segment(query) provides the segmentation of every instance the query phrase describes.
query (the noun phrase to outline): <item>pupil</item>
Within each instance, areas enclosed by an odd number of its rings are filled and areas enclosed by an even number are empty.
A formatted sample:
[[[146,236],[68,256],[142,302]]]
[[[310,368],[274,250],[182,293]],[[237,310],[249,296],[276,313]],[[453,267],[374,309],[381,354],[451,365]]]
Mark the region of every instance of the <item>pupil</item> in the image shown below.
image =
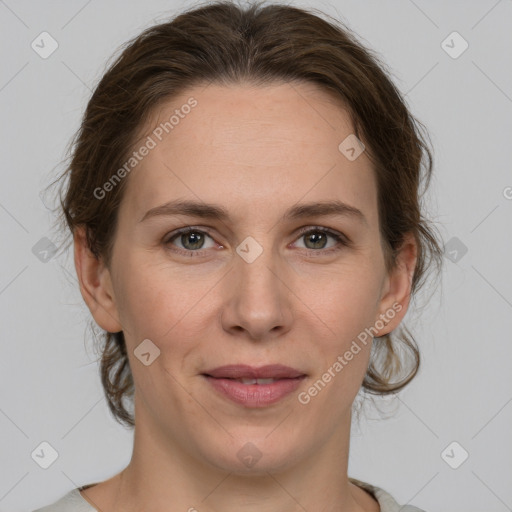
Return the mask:
[[[182,242],[184,246],[190,249],[198,249],[201,247],[204,240],[202,234],[193,232],[182,234]],[[325,244],[325,233],[315,233],[306,236],[307,241],[312,243],[313,248],[322,248]]]
[[[311,240],[313,241],[314,248],[323,248],[322,239],[321,241],[322,237],[324,240],[323,241],[325,242],[325,234],[323,233],[315,233],[317,234],[312,234],[307,236],[308,241]]]
[[[201,234],[192,232],[191,233],[187,233],[183,235],[182,236],[182,242],[184,246],[190,249],[197,249],[201,247],[203,241],[203,237]],[[191,244],[187,243],[191,240],[192,240]]]

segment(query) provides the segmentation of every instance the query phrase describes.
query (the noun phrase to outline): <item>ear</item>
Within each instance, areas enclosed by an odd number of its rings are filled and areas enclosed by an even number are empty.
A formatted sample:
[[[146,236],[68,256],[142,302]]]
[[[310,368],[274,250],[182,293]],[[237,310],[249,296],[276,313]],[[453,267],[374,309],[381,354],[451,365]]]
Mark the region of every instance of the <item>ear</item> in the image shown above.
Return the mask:
[[[389,333],[395,329],[400,323],[406,314],[410,301],[412,284],[412,280],[417,260],[417,243],[412,233],[407,233],[401,246],[396,258],[396,264],[386,276],[379,305],[379,315],[376,319],[376,325],[385,325],[380,329],[375,329],[379,332],[374,337],[379,337]]]
[[[115,333],[123,330],[120,323],[111,280],[110,272],[101,258],[97,258],[88,247],[85,234],[85,229],[79,226],[74,233],[74,258],[75,266],[79,282],[81,294],[96,322],[101,328],[108,332]]]

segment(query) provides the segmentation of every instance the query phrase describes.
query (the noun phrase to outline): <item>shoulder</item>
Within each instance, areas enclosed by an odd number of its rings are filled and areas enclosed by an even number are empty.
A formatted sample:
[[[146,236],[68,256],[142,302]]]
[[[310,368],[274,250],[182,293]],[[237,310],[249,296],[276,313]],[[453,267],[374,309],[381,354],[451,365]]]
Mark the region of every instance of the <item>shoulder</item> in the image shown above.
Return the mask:
[[[80,492],[81,487],[71,490],[57,501],[53,503],[33,511],[34,512],[97,512],[97,510],[90,505],[82,496]]]
[[[33,511],[34,512],[98,512],[82,496],[79,491],[82,488],[75,488],[67,493],[57,501],[51,504]],[[397,502],[388,492],[381,488],[353,478],[348,478],[352,483],[372,494],[378,502],[382,512],[426,512],[412,505],[401,506]]]
[[[381,488],[353,478],[348,478],[352,483],[362,488],[372,494],[378,502],[381,510],[381,512],[425,512],[425,511],[414,506],[410,505],[401,505],[387,492]]]

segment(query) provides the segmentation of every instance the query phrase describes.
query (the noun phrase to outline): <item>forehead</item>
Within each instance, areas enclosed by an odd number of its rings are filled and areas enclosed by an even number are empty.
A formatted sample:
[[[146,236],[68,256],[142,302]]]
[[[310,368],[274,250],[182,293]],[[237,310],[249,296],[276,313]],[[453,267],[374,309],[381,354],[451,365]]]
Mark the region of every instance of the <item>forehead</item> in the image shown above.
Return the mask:
[[[140,219],[147,209],[176,198],[192,198],[199,201],[221,203],[239,212],[282,205],[290,206],[303,198],[309,202],[317,200],[339,199],[365,210],[370,219],[375,212],[376,193],[374,175],[371,164],[364,152],[352,162],[339,150],[339,144],[354,132],[350,118],[341,101],[312,84],[298,83],[285,83],[260,86],[246,84],[197,86],[158,106],[154,111],[134,149],[151,139],[153,148],[140,161],[131,173],[123,202],[131,205],[130,211]]]

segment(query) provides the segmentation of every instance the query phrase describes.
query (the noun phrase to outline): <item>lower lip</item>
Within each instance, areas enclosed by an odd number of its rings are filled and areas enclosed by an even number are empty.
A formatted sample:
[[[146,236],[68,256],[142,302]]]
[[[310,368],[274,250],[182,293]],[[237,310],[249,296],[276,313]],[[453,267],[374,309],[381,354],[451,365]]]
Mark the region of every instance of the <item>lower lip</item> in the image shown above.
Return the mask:
[[[209,376],[205,376],[208,382],[219,392],[236,403],[248,407],[259,408],[267,406],[277,402],[297,389],[300,385],[305,376],[296,378],[285,379],[281,379],[269,384],[245,384],[231,379],[215,378]]]

